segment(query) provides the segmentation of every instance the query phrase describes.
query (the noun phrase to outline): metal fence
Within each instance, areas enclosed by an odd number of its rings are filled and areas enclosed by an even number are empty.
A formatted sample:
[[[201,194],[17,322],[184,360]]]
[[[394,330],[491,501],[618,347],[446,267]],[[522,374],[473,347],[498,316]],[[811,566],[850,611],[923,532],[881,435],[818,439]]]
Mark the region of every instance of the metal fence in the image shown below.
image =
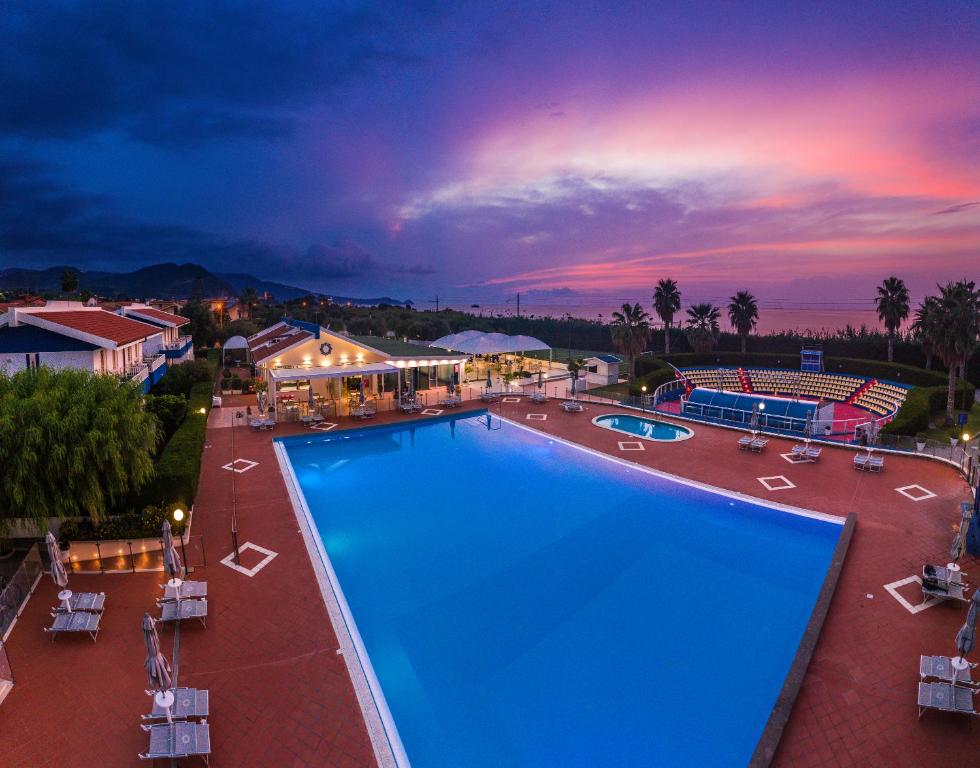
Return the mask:
[[[14,623],[26,604],[43,571],[43,566],[37,544],[31,546],[17,571],[13,574],[0,594],[0,639],[5,641]]]
[[[162,539],[110,540],[72,540],[69,565],[70,571],[76,573],[133,573],[163,570]],[[203,533],[182,538],[175,537],[175,542],[182,551],[181,556],[185,566],[190,569],[207,566]]]

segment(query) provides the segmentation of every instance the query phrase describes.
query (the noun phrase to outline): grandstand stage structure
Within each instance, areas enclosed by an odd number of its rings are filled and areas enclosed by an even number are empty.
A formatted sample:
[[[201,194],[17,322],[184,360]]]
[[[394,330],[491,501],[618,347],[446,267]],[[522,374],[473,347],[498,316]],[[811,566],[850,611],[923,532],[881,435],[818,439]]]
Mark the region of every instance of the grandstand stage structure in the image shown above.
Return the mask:
[[[892,419],[907,395],[908,387],[897,383],[850,374],[829,373],[824,371],[759,368],[694,367],[677,370],[674,380],[658,388],[652,398],[653,409],[697,420],[766,431],[827,438],[849,442],[865,442],[875,437],[882,426]]]

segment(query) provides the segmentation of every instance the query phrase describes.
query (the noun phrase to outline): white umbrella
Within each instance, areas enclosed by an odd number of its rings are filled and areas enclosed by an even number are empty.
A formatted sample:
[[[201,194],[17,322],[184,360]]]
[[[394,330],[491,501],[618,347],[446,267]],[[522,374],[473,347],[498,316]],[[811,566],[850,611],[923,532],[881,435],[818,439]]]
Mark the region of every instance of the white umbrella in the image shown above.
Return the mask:
[[[171,578],[175,579],[179,577],[181,572],[181,562],[176,550],[173,539],[169,520],[165,520],[162,527],[163,552],[164,562],[164,569]]]
[[[68,583],[67,574],[61,559],[60,550],[53,534],[49,531],[46,535],[45,539],[49,558],[51,562],[51,568],[50,572],[52,579],[57,586],[62,589],[66,588]]]

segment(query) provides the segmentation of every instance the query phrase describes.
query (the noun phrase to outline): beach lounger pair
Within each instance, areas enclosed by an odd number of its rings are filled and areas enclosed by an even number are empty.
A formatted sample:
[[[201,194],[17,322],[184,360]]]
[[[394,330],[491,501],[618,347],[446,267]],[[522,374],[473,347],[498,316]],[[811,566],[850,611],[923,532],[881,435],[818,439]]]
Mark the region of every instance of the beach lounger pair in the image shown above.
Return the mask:
[[[56,612],[52,613],[54,621],[51,627],[46,627],[44,631],[50,633],[53,642],[58,634],[87,633],[96,643],[99,630],[102,613],[78,610],[71,612]]]
[[[860,453],[855,455],[853,465],[856,470],[863,470],[871,472],[881,472],[884,467],[884,457],[872,455],[865,453]]]
[[[207,597],[208,589],[208,583],[204,581],[183,581],[178,589],[165,584],[159,586],[164,590],[164,595],[160,602],[174,601],[178,599],[202,599]]]
[[[795,461],[802,463],[806,462],[813,463],[818,461],[822,451],[822,448],[803,445],[796,445],[790,450],[794,457]]]
[[[568,413],[576,413],[585,411],[583,406],[578,400],[565,400],[560,405],[561,410]]]
[[[462,399],[457,396],[448,396],[439,401],[439,404],[444,407],[449,408],[459,407],[462,403]]]
[[[486,392],[481,395],[481,400],[488,402],[496,402],[500,398],[499,394],[491,392]]]
[[[73,593],[68,603],[70,611],[60,602],[52,611],[56,613],[65,613],[79,611],[98,613],[103,611],[106,596],[104,592],[95,593],[90,591],[89,593]]]
[[[941,711],[980,716],[980,712],[975,708],[974,697],[980,689],[971,686],[941,682],[920,682],[918,686],[918,715],[920,719],[924,712],[931,709]]]
[[[546,394],[542,392],[535,392],[529,398],[531,402],[538,403],[542,403],[547,402],[548,398]]]
[[[171,690],[174,695],[174,701],[170,711],[170,720],[199,720],[206,719],[209,715],[209,691],[195,688],[178,687]],[[165,720],[167,716],[166,710],[156,703],[155,696],[150,714],[141,715],[141,719],[148,722],[153,721]],[[154,697],[154,691],[146,691],[147,695]]]
[[[739,439],[738,444],[739,450],[761,453],[768,444],[768,439],[764,438],[749,436],[744,436]]]
[[[161,614],[158,620],[163,623],[169,623],[183,620],[198,619],[206,628],[206,620],[208,607],[206,599],[186,599],[182,597],[178,600],[162,600],[157,602],[157,607],[161,609]]]
[[[174,760],[189,757],[200,757],[208,766],[210,751],[210,738],[209,727],[205,719],[200,722],[183,721],[161,724],[140,726],[149,734],[149,746],[147,752],[139,754],[139,758],[143,760],[169,759]]]
[[[922,655],[920,659],[920,682],[927,682],[934,681],[952,683],[955,675],[956,683],[970,686],[974,685],[972,679],[971,670],[977,667],[977,663],[970,663],[964,670],[956,670],[953,666],[951,658],[946,656],[928,656]]]

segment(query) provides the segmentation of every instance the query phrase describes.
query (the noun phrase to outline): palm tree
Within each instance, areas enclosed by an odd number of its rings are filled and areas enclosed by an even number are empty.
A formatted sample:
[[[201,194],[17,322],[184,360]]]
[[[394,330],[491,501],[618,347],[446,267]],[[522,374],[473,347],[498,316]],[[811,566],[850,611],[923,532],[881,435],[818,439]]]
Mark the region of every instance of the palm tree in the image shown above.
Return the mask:
[[[239,316],[245,315],[250,321],[253,317],[253,312],[258,302],[258,296],[255,288],[248,286],[245,289],[239,298]]]
[[[73,294],[78,288],[79,282],[77,272],[71,268],[66,268],[62,273],[60,281],[61,287],[61,291],[66,294]]]
[[[888,334],[888,351],[887,358],[888,362],[892,362],[895,335],[902,323],[909,317],[910,305],[909,293],[904,281],[897,277],[892,276],[884,280],[877,290],[877,295],[875,301],[879,318],[886,327]]]
[[[930,310],[929,316],[930,320],[926,328],[935,352],[948,367],[948,386],[946,412],[946,425],[952,425],[954,415],[957,374],[975,352],[980,331],[980,295],[972,281],[963,280],[940,287],[940,295],[935,299],[934,312]]]
[[[931,370],[932,360],[935,351],[933,340],[936,335],[936,327],[938,307],[939,303],[937,297],[927,296],[915,312],[915,319],[912,326],[912,332],[922,348],[925,358],[925,370]]]
[[[713,348],[720,332],[719,320],[721,316],[720,310],[709,303],[700,303],[688,308],[687,313],[688,337],[692,347],[698,353],[710,352]]]
[[[614,342],[627,358],[627,369],[628,379],[631,383],[634,378],[634,361],[637,355],[644,351],[650,332],[649,316],[643,309],[639,303],[633,304],[626,303],[621,306],[621,311],[613,311],[612,316],[611,329]]]
[[[670,355],[670,332],[674,315],[681,310],[681,296],[676,280],[665,278],[657,282],[653,297],[654,310],[664,323],[665,329],[665,355]]]
[[[580,358],[570,358],[567,363],[567,368],[571,376],[571,394],[572,398],[575,398],[576,392],[576,388],[579,372],[586,367],[586,363],[584,359]]]
[[[738,291],[734,296],[730,297],[730,303],[728,307],[728,315],[732,326],[738,333],[741,338],[741,354],[746,354],[748,336],[755,327],[759,318],[758,306],[755,297],[748,291]]]

